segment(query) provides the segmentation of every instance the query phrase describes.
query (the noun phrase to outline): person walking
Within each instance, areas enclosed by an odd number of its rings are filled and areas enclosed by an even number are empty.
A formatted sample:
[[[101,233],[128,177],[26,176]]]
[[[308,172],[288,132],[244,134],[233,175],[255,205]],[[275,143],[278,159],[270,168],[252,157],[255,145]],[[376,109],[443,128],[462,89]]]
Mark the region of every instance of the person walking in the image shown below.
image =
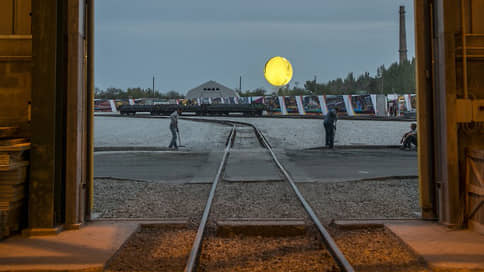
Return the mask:
[[[182,111],[181,108],[179,108],[171,114],[170,115],[170,130],[172,134],[172,138],[169,146],[168,147],[169,149],[173,148],[176,150],[178,150],[177,141],[177,133],[179,133],[178,122],[178,118],[180,114],[181,116]]]
[[[334,146],[334,138],[335,134],[337,117],[337,113],[336,109],[332,108],[325,117],[324,119],[325,135],[325,146],[332,149]]]

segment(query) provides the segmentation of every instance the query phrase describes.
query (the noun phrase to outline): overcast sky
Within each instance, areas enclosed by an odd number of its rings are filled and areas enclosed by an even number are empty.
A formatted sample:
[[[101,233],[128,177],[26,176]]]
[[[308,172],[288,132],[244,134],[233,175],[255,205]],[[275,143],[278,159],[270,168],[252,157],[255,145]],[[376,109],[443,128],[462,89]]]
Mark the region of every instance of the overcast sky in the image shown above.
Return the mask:
[[[399,21],[398,16],[399,5],[405,5],[407,12],[407,41],[410,58],[414,56],[413,0],[243,0],[180,0],[176,1],[144,0],[96,0],[96,86],[101,88],[114,87],[126,88],[131,87],[151,88],[153,74],[156,78],[156,89],[163,92],[174,90],[184,93],[208,80],[214,80],[231,88],[238,88],[240,75],[243,79],[243,90],[261,87],[273,91],[262,75],[265,62],[273,56],[284,56],[293,64],[294,74],[291,86],[298,81],[300,86],[317,76],[317,81],[322,82],[339,77],[344,77],[349,71],[359,75],[365,71],[375,74],[377,67],[382,64],[388,65],[398,60]]]

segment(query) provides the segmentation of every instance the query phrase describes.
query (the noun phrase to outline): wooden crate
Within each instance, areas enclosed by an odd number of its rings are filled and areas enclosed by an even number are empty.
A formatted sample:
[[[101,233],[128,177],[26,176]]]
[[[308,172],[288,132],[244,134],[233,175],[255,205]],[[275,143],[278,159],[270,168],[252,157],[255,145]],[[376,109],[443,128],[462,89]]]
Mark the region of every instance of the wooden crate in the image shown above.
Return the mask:
[[[0,127],[0,139],[7,138],[12,138],[15,136],[15,132],[16,134],[18,128],[14,127]]]
[[[22,166],[24,167],[19,167],[15,169],[8,171],[1,172],[0,179],[0,185],[16,185],[24,182],[27,178],[27,173],[28,167],[26,166]]]
[[[0,239],[4,239],[13,233],[20,231],[22,226],[24,226],[26,222],[26,207],[25,203],[22,199],[21,201],[11,202],[4,202],[0,201]]]
[[[17,169],[26,165],[28,165],[28,159],[26,155],[26,151],[30,149],[31,144],[25,139],[0,139],[0,171],[9,171]]]
[[[30,149],[30,143],[25,139],[1,139],[0,142],[0,240],[19,230],[25,225],[26,209],[25,197],[28,177],[28,166],[29,164],[27,151]]]
[[[484,234],[484,150],[470,149],[467,150],[466,169],[466,213],[469,225],[470,228]]]

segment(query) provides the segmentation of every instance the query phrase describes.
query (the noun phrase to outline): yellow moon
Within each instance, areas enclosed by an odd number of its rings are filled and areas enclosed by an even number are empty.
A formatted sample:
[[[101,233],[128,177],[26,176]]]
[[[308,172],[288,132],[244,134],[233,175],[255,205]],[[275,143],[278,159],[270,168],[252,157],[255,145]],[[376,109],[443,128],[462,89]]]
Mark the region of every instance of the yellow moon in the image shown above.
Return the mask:
[[[284,57],[277,56],[272,58],[266,63],[264,71],[264,75],[266,79],[271,85],[276,86],[283,86],[288,84],[292,78],[293,74],[293,69],[291,63]]]

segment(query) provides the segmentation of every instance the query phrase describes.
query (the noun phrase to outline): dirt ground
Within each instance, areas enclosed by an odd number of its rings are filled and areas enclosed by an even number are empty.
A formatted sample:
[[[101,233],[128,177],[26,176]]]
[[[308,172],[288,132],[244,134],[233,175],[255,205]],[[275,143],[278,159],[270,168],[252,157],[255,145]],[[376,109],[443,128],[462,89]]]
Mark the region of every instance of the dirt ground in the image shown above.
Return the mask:
[[[113,257],[109,262],[105,270],[106,271],[128,272],[155,271],[162,272],[183,271],[197,231],[193,229],[165,228],[155,227],[153,228],[143,228],[133,234],[117,253]]]

